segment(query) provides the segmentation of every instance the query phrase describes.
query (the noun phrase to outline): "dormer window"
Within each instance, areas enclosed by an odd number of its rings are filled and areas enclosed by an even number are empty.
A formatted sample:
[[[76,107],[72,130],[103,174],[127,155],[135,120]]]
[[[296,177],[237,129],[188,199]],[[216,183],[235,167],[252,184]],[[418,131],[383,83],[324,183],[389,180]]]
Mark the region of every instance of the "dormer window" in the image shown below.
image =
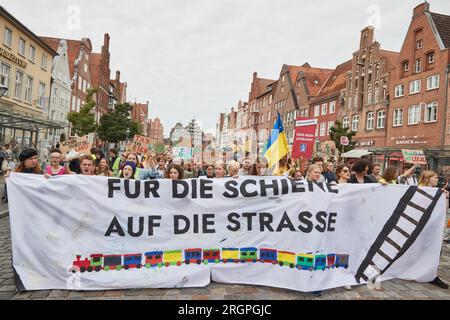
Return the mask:
[[[422,39],[418,40],[417,39],[416,45],[416,49],[421,49],[423,45],[423,43]]]
[[[432,53],[427,54],[427,58],[428,64],[431,64],[435,62],[435,57],[434,52],[430,52]]]

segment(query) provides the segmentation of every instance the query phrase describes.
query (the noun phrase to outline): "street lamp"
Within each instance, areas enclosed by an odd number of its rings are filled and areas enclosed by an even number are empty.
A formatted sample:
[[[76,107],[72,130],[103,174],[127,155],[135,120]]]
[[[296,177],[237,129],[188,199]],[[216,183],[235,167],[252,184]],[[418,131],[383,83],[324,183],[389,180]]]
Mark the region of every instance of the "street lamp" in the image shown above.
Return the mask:
[[[8,87],[7,87],[4,85],[0,85],[0,98],[8,91]]]

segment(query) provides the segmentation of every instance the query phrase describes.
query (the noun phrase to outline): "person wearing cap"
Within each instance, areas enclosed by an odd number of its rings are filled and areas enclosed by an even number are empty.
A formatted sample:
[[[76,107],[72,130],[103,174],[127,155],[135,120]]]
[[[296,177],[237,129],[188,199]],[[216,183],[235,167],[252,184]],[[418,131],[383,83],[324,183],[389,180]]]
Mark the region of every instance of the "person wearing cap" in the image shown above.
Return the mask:
[[[136,169],[136,165],[135,163],[131,161],[127,161],[122,168],[120,178],[129,179],[135,179]]]

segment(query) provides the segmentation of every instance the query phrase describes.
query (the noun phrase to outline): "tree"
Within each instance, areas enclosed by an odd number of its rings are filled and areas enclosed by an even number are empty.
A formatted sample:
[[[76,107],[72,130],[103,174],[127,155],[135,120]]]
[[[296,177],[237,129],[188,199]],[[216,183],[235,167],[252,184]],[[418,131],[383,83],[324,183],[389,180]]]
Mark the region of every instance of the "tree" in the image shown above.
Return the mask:
[[[88,89],[86,99],[79,112],[70,112],[67,117],[67,118],[71,125],[73,134],[81,136],[87,135],[89,133],[94,132],[97,128],[97,126],[94,112],[91,111],[96,107],[96,103],[93,99],[93,95],[98,91],[97,87],[92,89]]]
[[[123,141],[127,139],[131,139],[135,134],[142,134],[142,126],[140,123],[134,122],[130,119],[130,114],[132,110],[132,105],[128,103],[116,103],[114,111],[104,115],[100,118],[100,124],[97,130],[98,137],[103,140],[108,142],[117,143]],[[127,128],[129,131],[129,135],[127,135]]]
[[[344,153],[349,151],[355,148],[356,142],[357,141],[352,141],[352,137],[354,137],[356,133],[352,131],[349,131],[349,127],[345,128],[343,127],[341,122],[340,121],[336,121],[334,127],[330,128],[330,139],[335,142],[336,147],[340,150],[339,151]],[[347,136],[347,137],[349,141],[349,145],[347,146],[342,146],[340,142],[340,138],[343,136]]]

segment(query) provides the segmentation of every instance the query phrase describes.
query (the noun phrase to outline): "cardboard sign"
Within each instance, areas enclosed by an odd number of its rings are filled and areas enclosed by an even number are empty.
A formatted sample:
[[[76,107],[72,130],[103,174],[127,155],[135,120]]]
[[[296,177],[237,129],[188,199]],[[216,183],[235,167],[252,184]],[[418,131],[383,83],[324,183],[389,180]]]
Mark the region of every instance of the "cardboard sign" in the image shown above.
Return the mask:
[[[423,150],[409,150],[403,149],[402,151],[405,163],[425,164],[427,164],[426,158],[424,154]]]
[[[69,158],[74,158],[79,157],[83,155],[89,155],[92,145],[88,140],[88,136],[81,136],[83,137],[79,137],[72,139],[70,139],[60,143],[60,149],[62,154],[64,155],[68,154]]]
[[[301,157],[307,159],[311,158],[314,146],[315,132],[317,124],[317,119],[299,118],[296,121],[294,140],[292,150],[292,158],[296,159]]]
[[[139,135],[135,135],[133,140],[130,145],[129,143],[126,148],[127,152],[133,152],[139,154],[147,154],[149,150],[149,146],[151,143],[151,139],[147,137]]]

